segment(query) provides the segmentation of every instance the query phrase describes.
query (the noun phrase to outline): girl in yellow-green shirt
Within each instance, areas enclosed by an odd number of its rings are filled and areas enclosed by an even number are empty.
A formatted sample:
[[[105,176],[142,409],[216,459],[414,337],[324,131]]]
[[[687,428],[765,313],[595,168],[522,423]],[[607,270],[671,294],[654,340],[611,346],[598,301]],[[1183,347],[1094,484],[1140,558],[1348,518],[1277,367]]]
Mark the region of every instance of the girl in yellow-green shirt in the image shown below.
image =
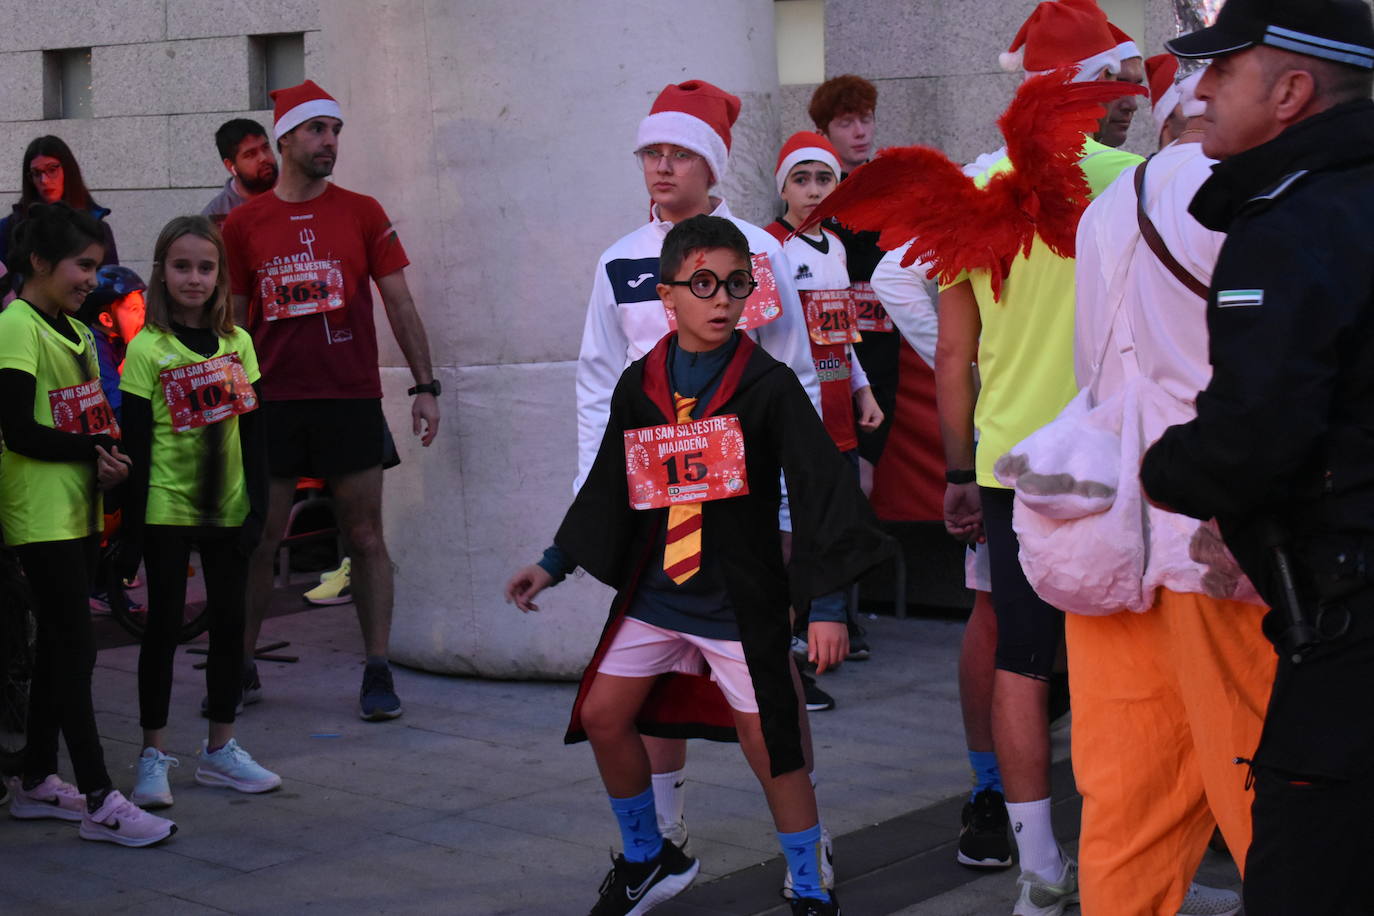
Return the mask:
[[[35,597],[36,640],[25,755],[21,775],[11,783],[10,814],[16,818],[79,821],[81,838],[144,847],[168,838],[177,829],[171,821],[143,812],[114,789],[106,769],[92,705],[91,680],[96,654],[88,601],[100,537],[101,491],[124,482],[132,465],[116,443],[121,433],[102,390],[91,331],[72,318],[96,283],[96,271],[104,255],[103,232],[95,218],[59,203],[29,207],[14,228],[6,267],[22,281],[19,297],[0,315],[0,425],[6,449],[0,459],[0,521],[7,543],[14,547]],[[77,784],[68,784],[57,775],[58,732],[65,737]]]
[[[125,437],[134,465],[125,512],[125,535],[132,549],[121,559],[122,573],[133,573],[141,549],[148,588],[148,617],[140,654],[138,676],[143,746],[132,800],[147,807],[172,805],[168,768],[179,763],[164,750],[175,651],[186,599],[186,567],[192,547],[198,551],[204,573],[209,624],[206,713],[210,729],[197,760],[196,782],[253,793],[269,791],[281,785],[280,777],[258,764],[234,739],[234,722],[243,683],[244,591],[248,559],[260,535],[267,480],[266,455],[257,409],[258,364],[250,335],[232,321],[224,244],[207,218],[186,216],[171,220],[158,237],[146,299],[146,324],[128,348],[121,384]]]

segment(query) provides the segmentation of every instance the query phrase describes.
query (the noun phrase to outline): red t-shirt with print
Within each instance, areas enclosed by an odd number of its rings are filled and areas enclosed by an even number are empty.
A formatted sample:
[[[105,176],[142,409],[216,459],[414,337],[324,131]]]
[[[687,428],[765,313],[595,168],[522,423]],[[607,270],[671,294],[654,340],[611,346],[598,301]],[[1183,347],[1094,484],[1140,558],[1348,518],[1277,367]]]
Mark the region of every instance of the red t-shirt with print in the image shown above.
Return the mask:
[[[223,226],[233,294],[248,297],[247,329],[252,333],[262,375],[259,390],[265,400],[381,397],[371,281],[407,267],[409,261],[383,208],[375,199],[329,184],[324,192],[308,202],[285,202],[269,191],[233,210]]]

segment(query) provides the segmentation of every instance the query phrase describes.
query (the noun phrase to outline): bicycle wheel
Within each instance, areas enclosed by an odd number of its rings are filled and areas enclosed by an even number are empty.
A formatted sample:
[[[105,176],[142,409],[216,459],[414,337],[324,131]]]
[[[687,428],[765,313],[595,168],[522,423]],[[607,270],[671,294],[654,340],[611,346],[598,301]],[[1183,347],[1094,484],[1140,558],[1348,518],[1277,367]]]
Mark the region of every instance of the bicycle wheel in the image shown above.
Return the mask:
[[[104,590],[108,599],[111,615],[125,631],[140,639],[146,629],[147,612],[145,607],[131,602],[112,561],[117,541],[102,549],[97,574],[97,581]],[[185,643],[204,633],[210,623],[206,603],[188,604],[183,607],[183,620],[178,632],[178,642]]]
[[[34,643],[36,628],[32,613],[33,599],[16,558],[10,551],[0,548],[0,772],[10,774],[18,772],[26,740],[26,724],[29,699],[29,689],[34,663]]]

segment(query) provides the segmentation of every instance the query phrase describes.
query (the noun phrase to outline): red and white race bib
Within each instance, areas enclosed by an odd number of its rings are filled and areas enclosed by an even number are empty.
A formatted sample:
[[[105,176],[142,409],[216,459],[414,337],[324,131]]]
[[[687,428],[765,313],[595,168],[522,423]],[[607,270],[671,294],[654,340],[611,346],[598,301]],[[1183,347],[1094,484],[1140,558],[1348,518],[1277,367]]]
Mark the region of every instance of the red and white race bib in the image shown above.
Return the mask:
[[[770,323],[782,315],[782,306],[768,254],[753,254],[751,258],[752,272],[757,286],[747,300],[736,326],[736,330],[745,331]],[[676,331],[677,327],[675,312],[665,309],[670,331]]]
[[[812,341],[819,346],[851,344],[860,340],[854,299],[851,289],[837,290],[805,290],[799,292],[807,323],[808,331]]]
[[[858,331],[863,332],[892,332],[894,328],[893,322],[878,298],[869,282],[853,282],[851,288],[854,298]]]
[[[230,353],[190,365],[161,370],[159,376],[174,432],[180,433],[220,422],[230,417],[249,412],[257,408],[258,404],[238,353]]]
[[[269,321],[313,315],[338,309],[344,306],[344,283],[341,262],[334,259],[271,264],[258,270],[259,288],[264,320]]]
[[[101,386],[100,378],[96,378],[82,384],[49,391],[49,398],[54,428],[66,432],[86,435],[107,434],[116,438],[120,437],[120,430]]]
[[[721,415],[688,422],[629,430],[623,434],[630,505],[637,510],[650,509],[729,498],[748,494],[744,439],[738,416]]]

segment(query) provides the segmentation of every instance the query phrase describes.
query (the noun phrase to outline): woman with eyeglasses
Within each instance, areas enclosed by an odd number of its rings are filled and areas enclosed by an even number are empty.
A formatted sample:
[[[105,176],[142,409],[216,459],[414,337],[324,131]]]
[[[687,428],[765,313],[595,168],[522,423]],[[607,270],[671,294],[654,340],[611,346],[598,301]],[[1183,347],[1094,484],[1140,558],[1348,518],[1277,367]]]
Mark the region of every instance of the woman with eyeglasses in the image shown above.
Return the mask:
[[[113,231],[105,219],[111,211],[98,205],[87,188],[79,166],[70,148],[61,138],[50,134],[33,139],[24,152],[21,167],[21,195],[9,215],[0,220],[0,262],[7,262],[14,226],[33,204],[51,204],[60,201],[75,210],[87,212],[97,220],[103,235],[103,259],[100,266],[119,263]]]

